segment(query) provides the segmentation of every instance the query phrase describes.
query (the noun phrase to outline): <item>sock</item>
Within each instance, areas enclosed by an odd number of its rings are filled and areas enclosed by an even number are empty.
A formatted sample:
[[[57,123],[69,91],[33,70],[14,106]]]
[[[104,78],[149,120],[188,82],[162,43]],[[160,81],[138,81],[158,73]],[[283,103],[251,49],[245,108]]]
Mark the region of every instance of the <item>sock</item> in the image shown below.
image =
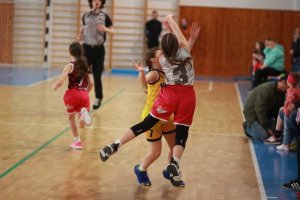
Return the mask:
[[[94,102],[94,105],[98,105],[100,101],[99,97],[98,99],[97,97]]]
[[[171,162],[172,164],[172,162],[175,163],[178,168],[179,168],[179,163],[180,159],[174,156],[173,155]]]
[[[141,171],[148,171],[146,169],[141,166],[143,165],[140,165],[138,169]]]
[[[118,150],[122,145],[122,144],[120,140],[118,139],[113,143],[118,144]]]
[[[81,141],[80,136],[76,136],[78,137],[74,137],[74,141],[79,142]]]
[[[121,146],[122,144],[120,140],[119,139],[117,140],[112,144],[114,151],[118,151],[118,150]]]
[[[278,138],[281,136],[281,130],[276,130],[275,133],[275,137]]]

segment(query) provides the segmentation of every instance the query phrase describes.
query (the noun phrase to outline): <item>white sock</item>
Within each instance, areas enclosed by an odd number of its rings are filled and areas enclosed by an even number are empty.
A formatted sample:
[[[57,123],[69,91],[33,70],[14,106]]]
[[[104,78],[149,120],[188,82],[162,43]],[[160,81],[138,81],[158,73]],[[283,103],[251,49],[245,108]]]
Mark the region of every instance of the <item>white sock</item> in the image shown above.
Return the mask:
[[[113,143],[118,144],[119,144],[118,146],[118,150],[120,148],[122,144],[120,140],[118,139]]]
[[[140,171],[148,171],[146,169],[141,166],[143,165],[140,165],[139,168]]]
[[[180,161],[180,159],[174,156],[173,155],[174,162],[175,160],[178,165]]]
[[[76,136],[78,137],[74,137],[74,141],[78,142],[81,141],[80,136]]]
[[[97,97],[94,102],[95,105],[98,105],[100,101],[99,97],[98,99]]]

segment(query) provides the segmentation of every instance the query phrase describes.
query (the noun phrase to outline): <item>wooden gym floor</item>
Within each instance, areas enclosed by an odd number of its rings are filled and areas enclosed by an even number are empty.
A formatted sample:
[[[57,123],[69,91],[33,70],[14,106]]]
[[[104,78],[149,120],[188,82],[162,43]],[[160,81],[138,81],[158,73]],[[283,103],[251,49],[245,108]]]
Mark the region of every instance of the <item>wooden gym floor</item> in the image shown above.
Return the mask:
[[[112,76],[108,75],[103,77],[104,89],[104,100],[101,108],[92,112],[93,124],[89,127],[79,130],[84,146],[82,151],[71,150],[69,146],[72,140],[62,99],[67,83],[57,91],[51,90],[51,85],[57,78],[28,87],[20,86],[0,86],[0,127],[1,131],[0,138],[0,195],[2,200],[17,199],[143,199],[172,199],[253,200],[262,199],[247,138],[243,134],[242,125],[242,116],[238,94],[235,83],[229,82],[195,81],[195,88],[197,95],[197,106],[186,149],[181,162],[181,167],[183,179],[186,183],[186,188],[174,188],[162,175],[162,171],[167,165],[167,147],[165,141],[161,157],[149,168],[148,172],[152,183],[151,187],[140,187],[133,172],[133,167],[142,160],[148,149],[148,144],[143,135],[122,147],[119,152],[103,163],[99,158],[99,149],[118,138],[127,128],[139,121],[146,97],[142,90],[136,77]],[[95,94],[91,91],[91,102]]]

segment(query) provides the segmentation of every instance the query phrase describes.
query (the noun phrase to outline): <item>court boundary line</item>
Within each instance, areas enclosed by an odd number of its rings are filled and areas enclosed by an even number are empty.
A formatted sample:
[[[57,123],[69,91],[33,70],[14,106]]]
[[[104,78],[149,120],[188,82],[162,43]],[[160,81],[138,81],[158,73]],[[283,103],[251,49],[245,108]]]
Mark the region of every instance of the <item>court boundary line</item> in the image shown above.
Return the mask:
[[[261,199],[267,199],[267,197],[266,193],[262,179],[261,173],[259,167],[258,162],[254,148],[254,146],[252,140],[248,139],[248,142],[251,154],[252,160],[254,167],[256,175],[258,185],[260,193]],[[242,110],[243,110],[243,104],[241,99],[241,95],[239,90],[238,83],[234,83],[238,99],[240,107],[241,113],[244,122],[245,120]]]
[[[52,127],[63,128],[67,125],[59,124],[47,124],[35,123],[17,122],[10,122],[0,121],[0,124],[17,125],[21,125],[41,127]],[[245,136],[239,133],[229,133],[227,134],[221,133],[202,132],[198,130],[194,129],[191,129],[191,135],[201,135],[205,136],[208,135],[215,136],[219,136],[238,137],[245,137]],[[90,125],[92,126],[85,127],[85,129],[99,129],[118,130],[125,130],[129,128],[127,127],[114,127],[100,126],[96,126]]]
[[[52,77],[48,78],[44,80],[39,81],[25,86],[26,87],[33,87],[40,84],[44,82],[49,82],[56,78],[60,76],[60,74],[59,74],[57,75],[56,75]]]
[[[25,162],[28,160],[40,151],[46,147],[54,141],[60,137],[71,128],[69,127],[66,128],[57,134],[49,140],[37,148],[27,155],[17,162],[0,174],[0,180],[9,174],[14,170],[20,166]],[[118,96],[126,89],[122,89],[124,90],[121,90],[111,97],[104,102],[103,102],[102,106],[106,104],[117,97]]]

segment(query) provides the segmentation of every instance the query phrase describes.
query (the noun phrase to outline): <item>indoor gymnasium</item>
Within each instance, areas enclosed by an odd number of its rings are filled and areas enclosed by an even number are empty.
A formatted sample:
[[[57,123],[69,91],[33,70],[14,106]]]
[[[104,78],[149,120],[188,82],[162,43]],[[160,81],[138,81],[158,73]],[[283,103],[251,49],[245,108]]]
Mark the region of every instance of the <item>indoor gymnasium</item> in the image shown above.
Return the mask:
[[[300,199],[300,153],[298,149],[300,129],[300,0],[79,0],[0,0],[0,116],[0,199],[7,200],[55,199],[102,200],[128,199],[197,200],[289,200]]]

